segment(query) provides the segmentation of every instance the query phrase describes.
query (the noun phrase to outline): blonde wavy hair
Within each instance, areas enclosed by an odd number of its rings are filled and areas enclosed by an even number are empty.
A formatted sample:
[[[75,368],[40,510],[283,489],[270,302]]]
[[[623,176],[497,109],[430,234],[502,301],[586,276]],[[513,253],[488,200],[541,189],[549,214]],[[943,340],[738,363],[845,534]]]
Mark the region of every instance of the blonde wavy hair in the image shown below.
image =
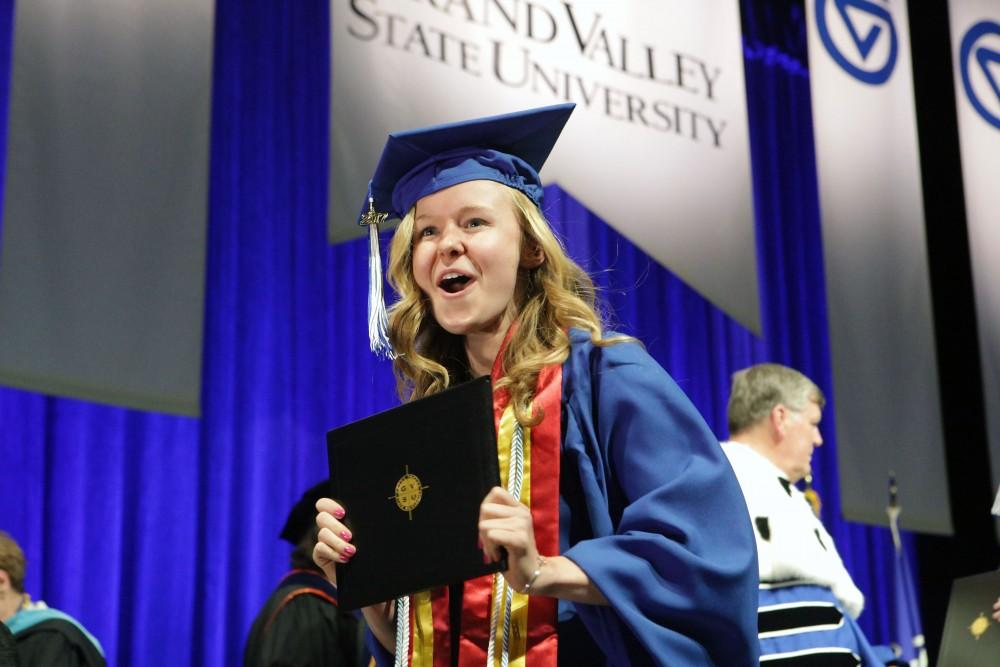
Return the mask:
[[[503,377],[494,387],[494,391],[508,388],[516,420],[526,427],[537,424],[543,415],[534,411],[532,406],[538,375],[543,367],[565,362],[570,350],[568,328],[573,327],[589,332],[594,345],[604,346],[632,339],[622,336],[603,338],[603,319],[598,308],[595,288],[589,275],[567,255],[563,246],[537,207],[526,195],[512,188],[503,188],[508,192],[521,230],[521,254],[541,252],[545,259],[536,268],[519,268],[513,304],[519,324],[504,352],[502,360]],[[469,373],[462,336],[450,334],[438,325],[431,311],[430,301],[413,278],[412,256],[415,206],[402,220],[391,243],[387,278],[400,297],[389,309],[389,337],[397,356],[394,362],[398,390],[403,400],[411,400],[439,392],[467,378]]]

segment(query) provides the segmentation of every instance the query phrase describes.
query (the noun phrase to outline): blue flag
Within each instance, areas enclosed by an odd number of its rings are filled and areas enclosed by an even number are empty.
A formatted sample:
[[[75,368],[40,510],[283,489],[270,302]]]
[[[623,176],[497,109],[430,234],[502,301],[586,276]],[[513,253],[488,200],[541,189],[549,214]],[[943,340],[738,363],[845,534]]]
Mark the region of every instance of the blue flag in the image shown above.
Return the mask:
[[[889,617],[891,630],[894,636],[893,648],[898,658],[904,660],[912,667],[927,667],[928,661],[917,597],[908,561],[907,550],[903,545],[898,523],[898,519],[901,509],[898,503],[894,477],[890,477],[890,501],[887,510],[889,517],[894,546],[894,551],[892,567],[893,573],[893,594],[890,602]]]

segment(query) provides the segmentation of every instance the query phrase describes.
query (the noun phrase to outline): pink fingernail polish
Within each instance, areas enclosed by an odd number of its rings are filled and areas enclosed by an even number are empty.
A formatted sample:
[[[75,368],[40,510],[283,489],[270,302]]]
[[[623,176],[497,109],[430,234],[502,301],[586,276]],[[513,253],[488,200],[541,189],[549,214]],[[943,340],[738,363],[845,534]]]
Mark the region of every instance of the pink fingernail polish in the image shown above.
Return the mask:
[[[344,550],[346,554],[350,556],[355,555],[356,551],[355,547],[351,545],[347,545]]]
[[[341,537],[345,540],[349,541],[352,537],[351,533],[349,531],[345,530],[340,532],[340,537]]]
[[[336,518],[343,518],[345,515],[345,511],[341,508],[337,508],[333,513]]]
[[[344,554],[340,556],[340,561],[344,563],[348,562],[349,558],[349,556],[345,554]]]

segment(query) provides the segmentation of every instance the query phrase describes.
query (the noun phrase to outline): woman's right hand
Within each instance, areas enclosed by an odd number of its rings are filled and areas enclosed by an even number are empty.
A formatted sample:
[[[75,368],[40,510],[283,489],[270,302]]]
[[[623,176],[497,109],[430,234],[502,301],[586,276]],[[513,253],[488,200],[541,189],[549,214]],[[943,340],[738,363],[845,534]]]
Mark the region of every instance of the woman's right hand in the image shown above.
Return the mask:
[[[331,582],[336,586],[336,563],[347,563],[357,550],[350,542],[353,537],[350,531],[341,521],[346,514],[344,508],[335,501],[329,498],[321,498],[316,504],[317,515],[316,522],[319,529],[317,538],[317,542],[313,552],[313,560],[320,567]]]
[[[317,515],[316,522],[319,529],[313,553],[313,560],[323,571],[326,577],[336,586],[336,563],[347,563],[357,550],[351,543],[353,536],[351,531],[341,522],[347,513],[342,506],[330,498],[321,498],[316,504]],[[394,651],[395,640],[393,623],[394,603],[386,602],[365,607],[361,610],[370,629],[381,644],[390,652]]]

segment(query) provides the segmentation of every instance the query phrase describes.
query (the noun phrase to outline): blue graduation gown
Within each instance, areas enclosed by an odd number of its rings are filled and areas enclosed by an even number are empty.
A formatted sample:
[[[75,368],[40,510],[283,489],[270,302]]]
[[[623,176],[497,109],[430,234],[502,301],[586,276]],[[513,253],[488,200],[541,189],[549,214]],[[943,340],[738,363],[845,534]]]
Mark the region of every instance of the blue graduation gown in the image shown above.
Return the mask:
[[[571,330],[572,351],[563,368],[563,452],[561,460],[561,553],[579,565],[610,603],[610,607],[562,603],[559,620],[564,621],[575,612],[610,663],[616,665],[757,665],[757,565],[753,534],[740,488],[716,438],[676,383],[637,343],[625,343],[602,347],[593,346],[586,332]]]
[[[724,665],[728,667],[758,664],[757,605],[758,569],[753,535],[742,493],[720,445],[696,409],[662,367],[635,342],[595,347],[586,332],[572,329],[570,355],[563,367],[562,428],[563,444],[560,477],[560,551],[579,565],[611,604],[596,606],[559,601],[559,665]],[[392,665],[392,658],[369,633],[369,645],[379,665]]]

